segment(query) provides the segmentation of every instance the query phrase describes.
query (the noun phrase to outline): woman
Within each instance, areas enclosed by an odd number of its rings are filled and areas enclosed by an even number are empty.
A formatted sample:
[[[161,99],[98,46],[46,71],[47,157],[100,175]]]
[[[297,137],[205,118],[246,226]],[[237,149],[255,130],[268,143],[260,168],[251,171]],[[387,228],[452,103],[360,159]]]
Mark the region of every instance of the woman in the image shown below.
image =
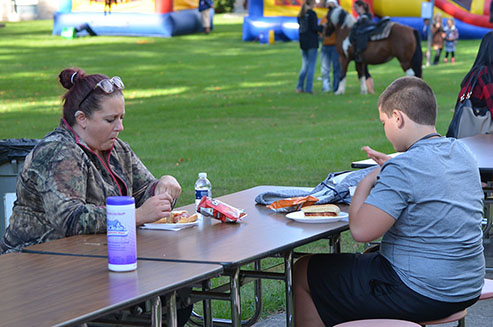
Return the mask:
[[[487,108],[490,112],[491,116],[493,116],[493,30],[483,36],[475,61],[472,67],[461,82],[461,89],[458,95],[457,101],[462,101],[469,95],[472,107],[480,109]],[[452,120],[447,133],[447,137],[461,137],[458,133],[457,125],[458,123],[456,114],[454,116],[455,120]],[[467,133],[474,132],[474,128],[477,128],[477,134],[481,134],[480,128],[487,128],[487,126],[482,126],[476,125]],[[471,91],[469,85],[473,84],[476,79],[476,83],[473,89]],[[489,129],[493,128],[491,124]]]
[[[372,24],[372,20],[373,18],[369,6],[366,2],[359,0],[354,2],[354,9],[359,16],[357,22],[353,27],[353,29],[361,29],[368,25]],[[370,94],[374,94],[374,82],[370,73],[369,72],[367,64],[364,64],[364,72],[366,80],[367,89]],[[355,36],[362,35],[366,38],[366,35],[361,34],[356,31]],[[355,61],[359,54],[355,53]]]
[[[358,14],[359,15],[358,20],[362,20],[366,19],[368,20],[367,23],[370,23],[372,20],[372,15],[370,11],[369,5],[365,2],[360,0],[354,2],[354,8],[355,10]]]
[[[76,68],[63,70],[59,75],[60,83],[68,90],[63,97],[63,117],[58,127],[42,139],[25,160],[24,166],[17,179],[17,197],[9,225],[0,243],[0,253],[20,251],[24,247],[77,234],[106,233],[106,218],[105,201],[108,196],[128,195],[135,197],[136,207],[136,224],[140,225],[169,216],[173,204],[181,193],[181,187],[173,176],[164,176],[156,180],[131,149],[128,144],[118,139],[118,135],[123,129],[122,121],[125,115],[125,106],[122,90],[125,86],[119,77],[110,78],[101,74],[86,75],[84,71]]]
[[[302,66],[300,71],[296,89],[296,93],[307,92],[305,93],[313,94],[313,83],[315,68],[317,60],[318,48],[319,41],[318,37],[318,33],[321,32],[323,27],[318,25],[317,20],[318,22],[317,16],[313,9],[315,5],[315,0],[306,0],[303,4],[298,15],[299,33],[299,41],[302,54]],[[306,89],[304,86],[306,78]]]
[[[461,90],[458,97],[459,100],[466,92],[465,87],[469,78],[479,72],[478,80],[475,87],[472,91],[471,100],[473,107],[479,108],[487,106],[493,117],[493,30],[483,36],[475,61],[471,69],[464,78],[461,84]]]
[[[433,65],[437,65],[439,63],[441,52],[443,48],[443,40],[444,36],[443,25],[443,20],[441,15],[437,13],[434,17],[433,21],[432,30],[432,46],[435,51],[435,55],[433,63]]]

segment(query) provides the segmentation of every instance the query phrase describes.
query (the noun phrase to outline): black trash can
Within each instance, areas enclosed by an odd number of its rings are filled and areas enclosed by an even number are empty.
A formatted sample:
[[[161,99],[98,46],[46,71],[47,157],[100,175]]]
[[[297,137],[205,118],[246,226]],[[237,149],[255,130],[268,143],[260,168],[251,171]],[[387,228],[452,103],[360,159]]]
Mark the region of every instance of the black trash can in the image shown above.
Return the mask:
[[[14,202],[16,198],[16,185],[17,175],[23,166],[25,158],[29,152],[33,149],[35,145],[39,143],[39,139],[4,139],[0,141],[0,237],[2,237],[8,224]]]

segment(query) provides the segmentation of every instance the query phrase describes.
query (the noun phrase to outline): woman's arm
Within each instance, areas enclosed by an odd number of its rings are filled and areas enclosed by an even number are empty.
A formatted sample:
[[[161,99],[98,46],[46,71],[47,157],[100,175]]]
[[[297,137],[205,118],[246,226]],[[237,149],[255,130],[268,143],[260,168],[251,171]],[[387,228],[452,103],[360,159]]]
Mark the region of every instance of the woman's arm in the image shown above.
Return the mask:
[[[131,154],[132,176],[134,195],[136,202],[136,224],[141,225],[145,223],[149,223],[169,216],[174,204],[181,193],[181,187],[175,178],[169,175],[163,176],[157,181],[141,161],[129,147]]]
[[[46,145],[36,153],[36,157],[31,164],[29,176],[35,181],[45,214],[45,218],[52,228],[57,229],[66,236],[79,234],[102,233],[106,231],[106,212],[104,204],[104,196],[99,203],[88,203],[86,198],[88,183],[94,182],[88,175],[88,168],[83,158],[84,154],[76,145],[65,145],[61,142],[53,142]]]

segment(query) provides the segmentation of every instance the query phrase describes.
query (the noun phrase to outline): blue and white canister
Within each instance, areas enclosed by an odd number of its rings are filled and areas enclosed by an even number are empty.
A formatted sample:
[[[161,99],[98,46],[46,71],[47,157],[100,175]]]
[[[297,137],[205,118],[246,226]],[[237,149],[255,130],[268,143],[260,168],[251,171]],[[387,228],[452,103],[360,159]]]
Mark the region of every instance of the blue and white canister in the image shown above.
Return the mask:
[[[108,266],[109,270],[118,272],[131,271],[137,268],[136,228],[135,207],[135,198],[128,196],[116,196],[114,197],[108,197],[106,201],[107,223]]]

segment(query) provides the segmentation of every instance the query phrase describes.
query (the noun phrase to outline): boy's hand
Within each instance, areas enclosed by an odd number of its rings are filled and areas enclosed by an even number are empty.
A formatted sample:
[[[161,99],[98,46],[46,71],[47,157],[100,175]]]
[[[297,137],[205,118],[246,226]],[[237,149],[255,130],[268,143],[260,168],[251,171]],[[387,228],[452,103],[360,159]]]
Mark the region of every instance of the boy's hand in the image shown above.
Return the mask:
[[[367,153],[368,157],[372,159],[380,166],[381,166],[388,160],[392,158],[392,157],[386,154],[374,150],[368,146],[365,146],[361,149],[363,150]]]

